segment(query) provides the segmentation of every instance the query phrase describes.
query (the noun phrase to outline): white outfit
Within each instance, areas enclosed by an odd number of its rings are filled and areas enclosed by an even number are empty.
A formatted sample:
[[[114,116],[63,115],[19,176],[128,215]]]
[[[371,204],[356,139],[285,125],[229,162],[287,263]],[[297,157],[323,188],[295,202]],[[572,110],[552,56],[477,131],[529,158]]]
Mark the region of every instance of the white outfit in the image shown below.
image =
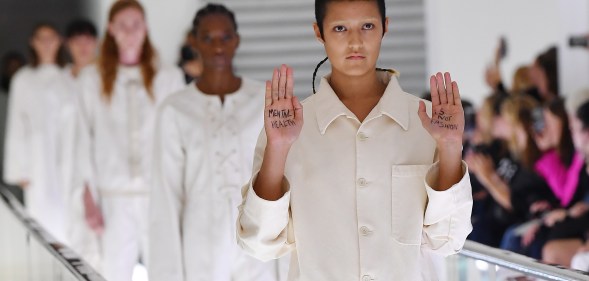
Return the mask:
[[[152,281],[214,280],[219,281],[252,281],[277,280],[277,263],[273,261],[264,263],[249,256],[238,247],[235,237],[235,223],[241,198],[240,188],[250,178],[254,151],[259,132],[263,125],[264,95],[265,85],[243,78],[241,87],[237,92],[226,95],[223,105],[218,96],[205,94],[198,90],[195,84],[191,84],[184,90],[168,98],[160,109],[155,145],[154,178],[150,206],[150,245],[149,276]]]
[[[80,125],[76,124],[74,131],[70,132],[70,137],[66,145],[71,148],[70,152],[74,152],[70,155],[73,165],[70,170],[73,173],[67,175],[67,181],[65,184],[67,208],[66,219],[66,230],[68,243],[71,249],[73,250],[97,271],[100,269],[100,240],[97,234],[91,230],[85,219],[85,213],[83,201],[79,199],[83,197],[83,183],[79,181],[75,182],[76,178],[79,178],[80,169],[75,165],[78,164],[75,154],[80,153],[80,139],[82,134]],[[70,92],[74,94],[77,103],[79,102],[82,89],[79,80],[72,73],[72,66],[70,64],[64,68],[64,76]],[[76,122],[81,122],[80,113],[76,103]]]
[[[340,101],[324,77],[318,92],[304,101],[304,124],[299,137],[290,150],[285,169],[284,188],[289,191],[277,201],[266,201],[256,195],[251,185],[260,168],[266,143],[263,131],[256,148],[253,180],[243,188],[243,201],[238,222],[238,241],[246,251],[262,260],[270,260],[292,252],[289,280],[408,280],[438,280],[442,278],[435,268],[445,261],[442,257],[459,252],[472,228],[470,221],[472,203],[471,188],[466,165],[462,164],[462,179],[446,191],[436,191],[430,187],[435,186],[439,168],[436,159],[436,143],[423,127],[418,116],[418,98],[402,91],[396,77],[387,75],[382,76],[388,85],[378,104],[362,122]],[[427,103],[428,113],[432,105]]]
[[[145,263],[148,255],[147,238],[147,219],[149,192],[151,177],[151,157],[153,153],[152,147],[155,125],[156,109],[166,96],[184,87],[182,72],[177,67],[160,68],[154,78],[152,87],[153,99],[149,96],[145,88],[139,67],[118,66],[117,75],[110,101],[104,98],[102,92],[102,81],[96,66],[85,68],[80,75],[80,80],[82,89],[81,98],[82,126],[86,133],[81,141],[89,156],[79,153],[80,160],[89,159],[89,163],[81,163],[80,168],[83,180],[90,183],[95,196],[99,198],[105,225],[105,230],[102,237],[102,274],[108,280],[131,280],[133,267],[141,256]]]
[[[59,241],[66,242],[65,221],[64,173],[66,168],[71,167],[67,154],[69,147],[64,143],[75,122],[75,100],[72,94],[68,89],[62,70],[56,65],[40,65],[34,68],[27,66],[17,72],[12,81],[8,112],[8,120],[5,144],[4,173],[4,180],[8,183],[16,185],[23,181],[30,181],[25,190],[25,202],[27,210],[32,217],[53,236]]]

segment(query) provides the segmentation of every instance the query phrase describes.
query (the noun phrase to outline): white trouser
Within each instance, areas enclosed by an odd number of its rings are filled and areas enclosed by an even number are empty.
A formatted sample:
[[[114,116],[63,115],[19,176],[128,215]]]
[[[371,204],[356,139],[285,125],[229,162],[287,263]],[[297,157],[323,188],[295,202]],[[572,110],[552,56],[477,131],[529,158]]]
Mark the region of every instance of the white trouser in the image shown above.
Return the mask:
[[[576,254],[575,254],[571,262],[571,268],[583,271],[589,271],[589,252],[581,252]]]
[[[140,257],[144,264],[148,259],[148,211],[149,197],[146,195],[118,196],[104,196],[101,200],[101,209],[103,214],[105,227],[102,239],[102,274],[105,279],[109,281],[131,281],[134,267],[138,262]]]

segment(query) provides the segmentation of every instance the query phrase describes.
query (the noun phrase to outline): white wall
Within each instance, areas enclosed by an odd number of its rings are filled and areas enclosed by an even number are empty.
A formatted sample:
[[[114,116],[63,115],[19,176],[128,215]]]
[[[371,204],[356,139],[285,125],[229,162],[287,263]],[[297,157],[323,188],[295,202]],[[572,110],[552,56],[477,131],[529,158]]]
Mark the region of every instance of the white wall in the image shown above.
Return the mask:
[[[482,1],[447,0],[426,0],[427,68],[429,73],[440,71],[450,71],[459,83],[462,95],[478,104],[489,91],[484,82],[484,69],[491,62],[498,38],[503,35],[508,40],[508,55],[501,65],[503,79],[509,88],[513,73],[518,66],[531,63],[538,53],[546,49],[551,45],[559,45],[559,54],[561,58],[561,65],[566,61],[565,67],[560,68],[561,74],[568,79],[561,79],[561,90],[566,93],[587,83],[589,75],[589,52],[580,50],[571,50],[566,39],[573,32],[588,32],[587,18],[589,11],[586,1],[580,0],[561,1],[557,0],[520,0],[516,1],[506,0]]]
[[[164,63],[171,64],[176,64],[180,51],[181,44],[183,43],[186,33],[191,26],[195,13],[202,6],[202,1],[198,0],[175,0],[171,1],[151,0],[142,0],[141,2],[146,11],[150,37],[162,58]],[[100,34],[103,34],[106,26],[109,9],[114,0],[101,0],[95,2],[93,9],[96,22],[99,27]]]

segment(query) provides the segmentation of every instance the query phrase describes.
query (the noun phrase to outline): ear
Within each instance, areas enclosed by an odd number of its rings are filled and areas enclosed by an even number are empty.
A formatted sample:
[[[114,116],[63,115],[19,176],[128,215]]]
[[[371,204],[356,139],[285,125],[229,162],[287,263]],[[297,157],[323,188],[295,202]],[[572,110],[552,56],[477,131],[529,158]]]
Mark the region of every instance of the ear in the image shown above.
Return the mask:
[[[319,28],[316,22],[314,22],[313,25],[313,27],[315,34],[316,39],[323,44],[325,43],[321,35],[320,29]]]
[[[384,23],[383,30],[384,28],[383,36],[388,32],[389,18],[390,17],[386,17]]]
[[[241,38],[239,34],[236,34],[236,49],[239,47],[240,43],[240,38]]]

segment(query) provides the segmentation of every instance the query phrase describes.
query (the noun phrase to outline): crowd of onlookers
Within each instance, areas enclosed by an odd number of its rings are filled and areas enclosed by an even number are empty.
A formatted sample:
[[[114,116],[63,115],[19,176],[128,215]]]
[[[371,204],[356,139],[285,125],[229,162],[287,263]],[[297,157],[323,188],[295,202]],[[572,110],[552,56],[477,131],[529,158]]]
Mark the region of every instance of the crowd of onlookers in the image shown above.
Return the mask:
[[[465,107],[466,127],[464,157],[470,168],[474,203],[472,216],[473,230],[468,239],[522,254],[550,263],[571,266],[585,271],[589,270],[589,248],[585,243],[589,229],[589,171],[586,160],[589,155],[589,90],[585,89],[566,95],[559,92],[558,77],[557,48],[552,47],[537,56],[533,62],[516,70],[510,88],[503,83],[500,71],[501,51],[499,46],[496,55],[495,63],[485,71],[486,81],[491,91],[477,110]]]

